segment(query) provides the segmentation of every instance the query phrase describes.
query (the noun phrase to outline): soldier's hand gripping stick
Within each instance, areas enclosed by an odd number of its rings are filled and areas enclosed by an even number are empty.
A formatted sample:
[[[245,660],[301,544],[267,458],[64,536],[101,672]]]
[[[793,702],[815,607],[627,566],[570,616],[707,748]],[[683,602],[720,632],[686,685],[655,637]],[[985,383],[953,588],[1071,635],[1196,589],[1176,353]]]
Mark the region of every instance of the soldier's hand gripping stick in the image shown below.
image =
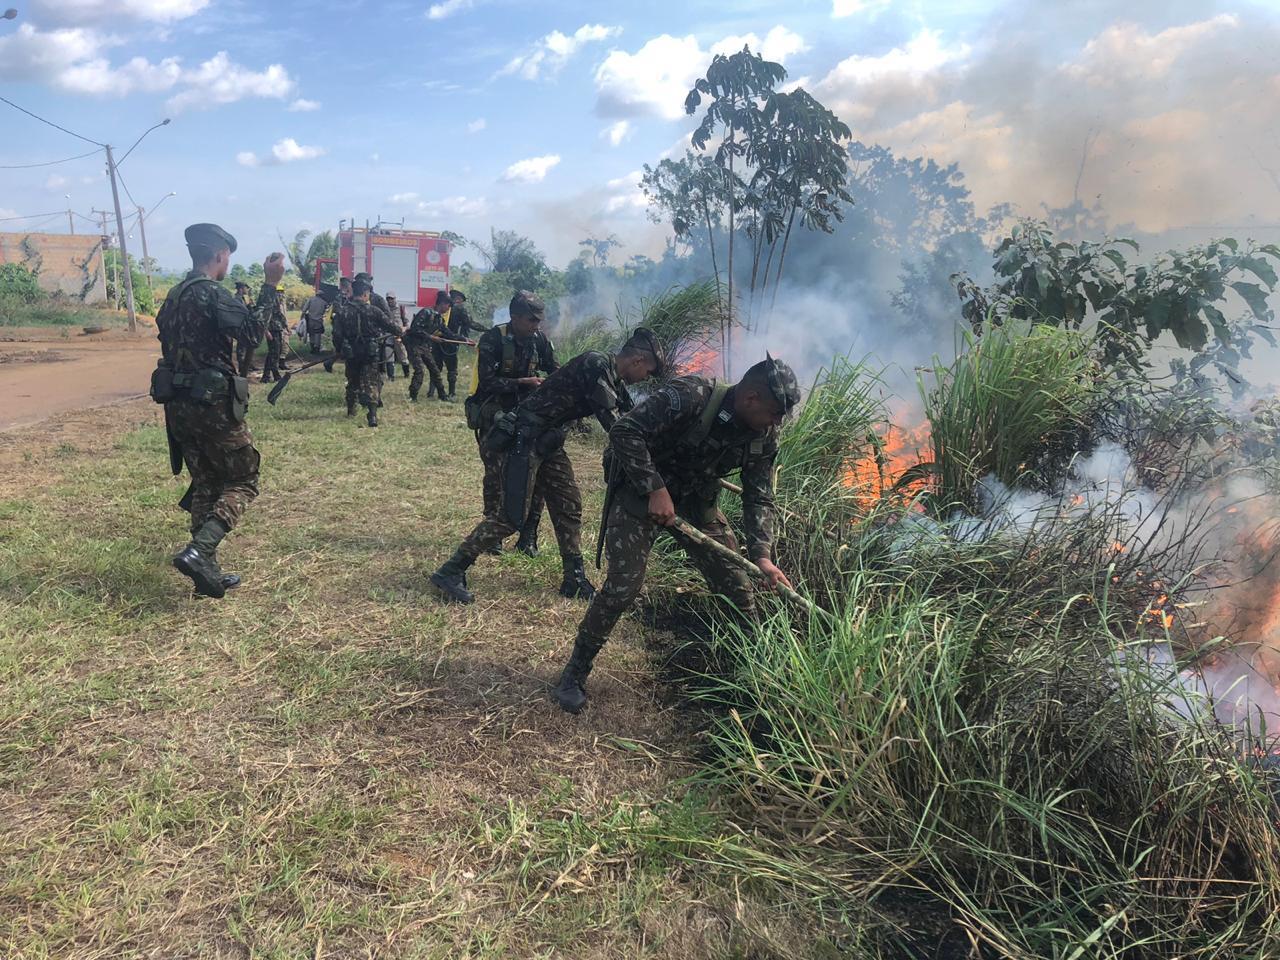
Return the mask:
[[[763,581],[765,575],[754,563],[710,537],[677,515],[670,526],[727,562],[738,567],[758,581]],[[774,588],[786,598],[815,614],[830,620],[834,619],[830,613],[791,588],[780,583]]]

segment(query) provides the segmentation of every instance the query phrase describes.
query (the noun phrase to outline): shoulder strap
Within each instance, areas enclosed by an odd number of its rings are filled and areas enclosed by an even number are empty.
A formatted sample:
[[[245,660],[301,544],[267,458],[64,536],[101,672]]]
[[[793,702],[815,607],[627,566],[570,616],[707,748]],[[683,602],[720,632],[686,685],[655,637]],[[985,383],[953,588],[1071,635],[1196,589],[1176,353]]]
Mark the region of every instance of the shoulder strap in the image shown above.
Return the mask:
[[[677,442],[677,446],[687,448],[694,448],[701,447],[706,441],[714,425],[717,416],[731,385],[724,382],[716,382],[707,403],[698,420],[681,437]]]
[[[160,319],[169,320],[169,314],[165,312],[167,307],[171,312],[176,312],[182,299],[190,289],[200,282],[217,282],[205,275],[185,278],[176,287],[171,289],[167,295],[159,313],[156,319],[158,332],[163,336],[165,332]],[[166,350],[171,349],[172,344],[164,344]]]

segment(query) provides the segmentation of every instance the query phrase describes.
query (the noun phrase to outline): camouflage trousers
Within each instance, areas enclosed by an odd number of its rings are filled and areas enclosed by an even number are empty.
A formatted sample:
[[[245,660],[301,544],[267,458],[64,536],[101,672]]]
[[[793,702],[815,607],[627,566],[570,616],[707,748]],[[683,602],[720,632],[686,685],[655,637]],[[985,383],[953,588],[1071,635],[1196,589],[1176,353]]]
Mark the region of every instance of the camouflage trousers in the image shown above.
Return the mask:
[[[280,368],[285,332],[272,332],[270,340],[267,341],[267,348],[262,377],[264,381],[271,378],[280,379],[281,375]]]
[[[214,403],[206,403],[185,399],[173,400],[165,406],[170,426],[191,477],[191,528],[194,533],[209,517],[216,517],[229,529],[234,528],[250,502],[257,496],[260,458],[247,425],[232,419],[227,398]]]
[[[526,518],[535,518],[540,514],[544,503],[549,512],[562,558],[581,556],[581,535],[582,501],[570,459],[561,447],[540,463],[528,494]],[[483,553],[497,547],[508,537],[519,531],[502,514],[501,506],[502,496],[503,458],[499,457],[498,475],[499,481],[498,504],[493,511],[486,510],[486,515],[459,547],[459,552],[473,561]],[[490,470],[486,462],[486,480]]]
[[[449,395],[454,395],[456,391],[458,364],[458,348],[454,347],[450,351],[440,344],[436,343],[432,345],[433,357],[438,368],[447,372]]]
[[[380,401],[382,384],[382,364],[369,360],[347,360],[345,365],[346,373],[346,401],[349,410],[356,403],[368,407],[376,407]]]
[[[406,345],[410,364],[413,370],[412,378],[409,385],[409,397],[416,397],[420,391],[424,378],[424,373],[430,376],[431,386],[443,391],[440,374],[440,370],[433,358],[430,343],[410,341]]]
[[[503,483],[503,468],[504,456],[500,453],[488,452],[481,443],[479,450],[480,456],[484,469],[482,488],[484,517],[495,517],[500,509]],[[535,483],[533,497],[526,513],[527,521],[536,524],[544,508],[544,498],[540,489]]]
[[[646,502],[621,490],[610,508],[605,535],[606,579],[591,602],[578,631],[602,645],[623,613],[632,605],[642,588],[649,555],[658,533],[664,531],[673,537],[695,563],[713,591],[730,601],[742,617],[754,617],[754,598],[751,580],[746,573],[726,564],[708,550],[672,529],[661,527],[646,516],[638,516],[638,505]],[[737,543],[724,515],[717,510],[712,519],[684,514],[683,505],[677,500],[677,513],[717,542],[736,551]]]
[[[243,340],[238,340],[236,348],[237,366],[241,377],[247,377],[254,368],[254,356],[258,344]]]

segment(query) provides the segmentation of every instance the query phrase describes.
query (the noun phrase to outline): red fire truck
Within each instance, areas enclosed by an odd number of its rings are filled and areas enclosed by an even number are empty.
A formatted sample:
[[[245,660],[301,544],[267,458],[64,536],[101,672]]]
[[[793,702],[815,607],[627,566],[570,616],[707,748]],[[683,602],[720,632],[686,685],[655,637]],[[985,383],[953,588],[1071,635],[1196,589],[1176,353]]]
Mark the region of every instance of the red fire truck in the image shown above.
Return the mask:
[[[449,267],[452,244],[438,232],[405,229],[399,226],[380,223],[372,227],[346,227],[340,222],[338,234],[339,258],[320,258],[316,264],[315,288],[320,291],[322,284],[336,286],[341,276],[352,277],[361,272],[370,273],[374,278],[376,291],[381,294],[393,293],[400,304],[408,307],[410,313],[422,306],[434,306],[437,291],[449,289]]]

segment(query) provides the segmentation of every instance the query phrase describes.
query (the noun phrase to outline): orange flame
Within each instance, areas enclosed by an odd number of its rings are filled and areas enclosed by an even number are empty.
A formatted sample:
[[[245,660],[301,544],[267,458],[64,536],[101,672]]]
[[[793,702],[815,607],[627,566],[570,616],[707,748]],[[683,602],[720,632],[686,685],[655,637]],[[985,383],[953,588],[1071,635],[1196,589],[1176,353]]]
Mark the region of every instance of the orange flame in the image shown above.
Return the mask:
[[[865,509],[894,491],[895,484],[908,469],[925,460],[931,443],[928,421],[913,428],[901,428],[890,424],[880,438],[879,450],[872,448],[863,457],[849,462],[842,480],[843,485],[854,492],[855,500]]]

